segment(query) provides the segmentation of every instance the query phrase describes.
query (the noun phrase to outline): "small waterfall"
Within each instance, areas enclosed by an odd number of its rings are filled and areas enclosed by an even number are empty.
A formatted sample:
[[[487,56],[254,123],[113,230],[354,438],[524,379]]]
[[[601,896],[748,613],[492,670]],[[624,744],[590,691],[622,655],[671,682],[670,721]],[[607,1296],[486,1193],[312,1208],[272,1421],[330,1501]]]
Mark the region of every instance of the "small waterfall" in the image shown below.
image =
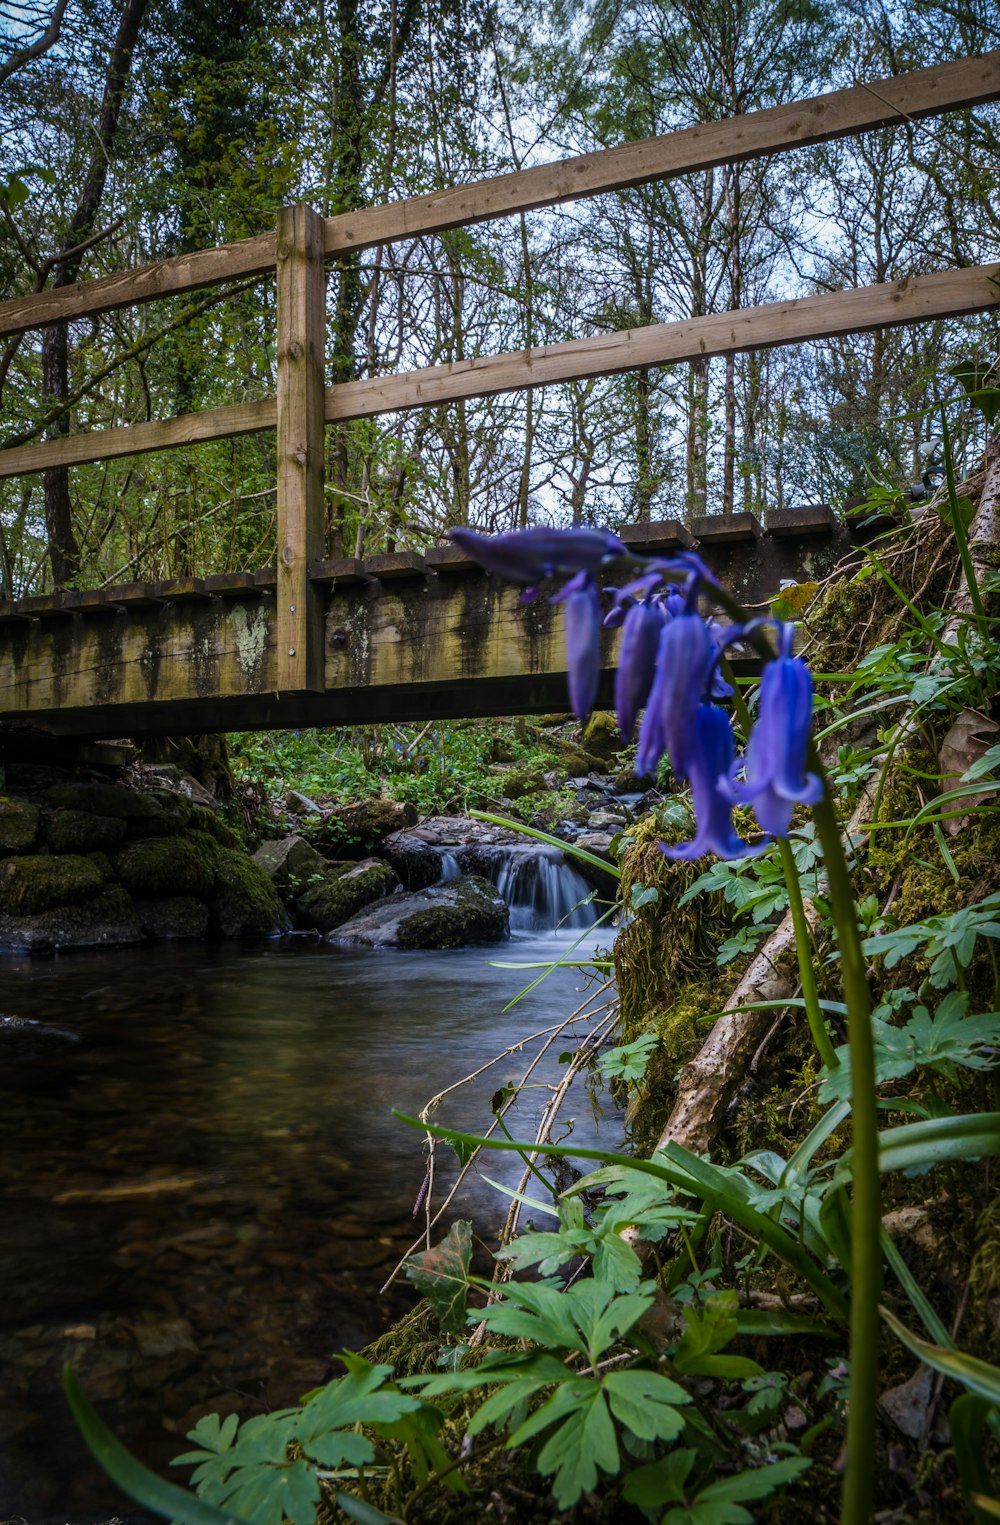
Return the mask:
[[[460,876],[462,871],[459,861],[455,854],[448,849],[442,848],[438,850],[440,870],[438,883],[454,879]]]
[[[510,909],[511,931],[584,930],[594,925],[596,914],[591,899],[592,889],[576,870],[570,867],[557,849],[531,846],[498,848],[490,875]]]

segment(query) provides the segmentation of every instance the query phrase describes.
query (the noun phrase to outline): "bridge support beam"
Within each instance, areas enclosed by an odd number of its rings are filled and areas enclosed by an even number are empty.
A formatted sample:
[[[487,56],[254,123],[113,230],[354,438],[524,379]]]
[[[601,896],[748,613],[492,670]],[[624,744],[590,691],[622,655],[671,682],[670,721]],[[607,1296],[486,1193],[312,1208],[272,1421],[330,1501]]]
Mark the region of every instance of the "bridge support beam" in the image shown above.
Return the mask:
[[[311,207],[300,204],[279,211],[277,234],[277,579],[276,592],[277,688],[288,692],[324,690],[323,612],[321,595],[309,581],[309,563],[324,554],[324,426],[325,281],[323,261],[323,220]]]

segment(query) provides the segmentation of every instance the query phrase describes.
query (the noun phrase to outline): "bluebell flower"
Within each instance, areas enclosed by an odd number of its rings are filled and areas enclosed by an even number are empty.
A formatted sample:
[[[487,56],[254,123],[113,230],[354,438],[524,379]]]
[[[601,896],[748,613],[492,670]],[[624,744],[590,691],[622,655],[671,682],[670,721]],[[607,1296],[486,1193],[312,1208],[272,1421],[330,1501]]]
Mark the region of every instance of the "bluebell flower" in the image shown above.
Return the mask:
[[[449,533],[453,542],[488,571],[515,581],[537,582],[557,571],[595,572],[609,559],[630,553],[623,542],[609,532],[586,527],[565,529],[533,527],[494,536],[485,536],[466,528],[455,528]]]
[[[700,703],[694,716],[692,741],[687,754],[687,767],[696,819],[696,835],[690,842],[673,846],[660,843],[660,850],[667,858],[690,860],[711,852],[724,859],[735,859],[755,854],[760,848],[750,846],[737,835],[732,820],[732,801],[719,786],[733,768],[734,740],[728,714],[718,706],[710,703]]]
[[[711,641],[707,625],[700,615],[693,610],[679,614],[669,621],[662,636],[657,660],[656,701],[660,710],[660,725],[663,739],[675,775],[680,779],[688,778],[688,756],[693,740],[695,715],[704,697],[710,674],[712,658]]]
[[[664,625],[660,638],[653,683],[648,696],[638,735],[635,768],[638,777],[653,776],[660,760],[667,748],[662,723],[663,706],[662,697],[667,669],[662,660],[662,651],[668,626]]]
[[[735,781],[736,767],[730,768],[725,786],[730,799],[751,803],[762,830],[777,836],[787,836],[795,803],[815,804],[822,795],[822,783],[818,776],[804,771],[811,726],[813,689],[811,676],[805,662],[793,655],[794,625],[779,625],[779,655],[765,666],[761,679],[757,719],[747,744],[745,760],[745,783]]]
[[[626,741],[630,741],[638,713],[647,702],[655,676],[660,642],[665,623],[664,611],[660,605],[648,599],[632,605],[628,610],[623,623],[615,685],[615,707],[622,736]]]
[[[600,593],[594,580],[587,572],[579,572],[550,602],[563,602],[568,684],[571,706],[578,719],[584,721],[590,716],[596,698],[600,669],[600,639],[602,624],[602,609]]]

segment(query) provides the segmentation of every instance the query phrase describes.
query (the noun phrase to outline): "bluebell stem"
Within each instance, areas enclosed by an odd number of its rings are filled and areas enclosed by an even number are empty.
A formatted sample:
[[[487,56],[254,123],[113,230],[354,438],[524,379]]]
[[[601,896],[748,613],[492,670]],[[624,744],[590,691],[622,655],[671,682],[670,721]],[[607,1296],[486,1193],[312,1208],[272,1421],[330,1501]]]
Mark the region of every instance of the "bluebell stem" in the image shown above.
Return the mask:
[[[822,783],[816,775],[804,771],[812,717],[812,679],[805,662],[793,655],[794,625],[779,625],[778,657],[765,666],[761,679],[757,719],[746,747],[744,783],[735,780],[735,766],[721,785],[731,800],[751,802],[758,821],[764,831],[776,836],[787,836],[795,803],[815,804],[823,794]]]
[[[623,623],[615,685],[615,706],[622,735],[627,742],[631,739],[638,713],[647,702],[656,672],[657,658],[665,621],[662,607],[647,598],[629,607]]]
[[[696,835],[690,842],[673,846],[660,843],[660,851],[669,858],[691,860],[712,852],[724,859],[735,859],[752,855],[760,850],[745,843],[736,833],[731,817],[732,803],[720,790],[719,783],[732,767],[734,755],[734,739],[728,715],[718,705],[702,702],[697,708],[693,723],[694,739],[688,751],[687,766],[696,818]]]
[[[586,572],[579,572],[550,602],[564,602],[564,619],[569,692],[572,709],[579,720],[585,721],[592,711],[597,691],[600,668],[600,636],[602,624],[602,609],[600,593],[592,577]]]
[[[610,532],[589,528],[557,529],[535,527],[506,534],[486,536],[465,528],[456,528],[449,532],[454,543],[489,571],[512,580],[534,583],[558,571],[595,572],[608,560],[628,553],[628,548]]]

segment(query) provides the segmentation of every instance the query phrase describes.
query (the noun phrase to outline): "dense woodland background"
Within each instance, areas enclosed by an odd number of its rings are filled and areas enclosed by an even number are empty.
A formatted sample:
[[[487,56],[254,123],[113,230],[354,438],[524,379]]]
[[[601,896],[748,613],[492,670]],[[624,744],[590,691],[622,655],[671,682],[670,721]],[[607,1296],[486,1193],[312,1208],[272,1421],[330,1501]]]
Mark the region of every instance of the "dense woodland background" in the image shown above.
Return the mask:
[[[289,0],[0,0],[0,299],[272,229],[278,206],[303,199],[328,215],[1000,47],[1000,25],[992,0],[835,0],[318,0],[313,6]],[[996,259],[1000,229],[998,108],[984,107],[503,221],[340,258],[329,271],[328,380],[344,380]],[[972,355],[988,366],[997,357],[997,314],[559,386],[327,430],[328,553],[426,545],[461,521],[500,529],[538,517],[608,524],[831,501],[920,477],[934,402],[955,385],[947,367]],[[6,598],[51,587],[260,567],[274,556],[274,438],[263,435],[0,483],[0,589]],[[274,391],[274,281],[263,279],[26,334],[0,350],[0,447],[262,397]],[[959,464],[973,465],[983,436],[959,440]]]

